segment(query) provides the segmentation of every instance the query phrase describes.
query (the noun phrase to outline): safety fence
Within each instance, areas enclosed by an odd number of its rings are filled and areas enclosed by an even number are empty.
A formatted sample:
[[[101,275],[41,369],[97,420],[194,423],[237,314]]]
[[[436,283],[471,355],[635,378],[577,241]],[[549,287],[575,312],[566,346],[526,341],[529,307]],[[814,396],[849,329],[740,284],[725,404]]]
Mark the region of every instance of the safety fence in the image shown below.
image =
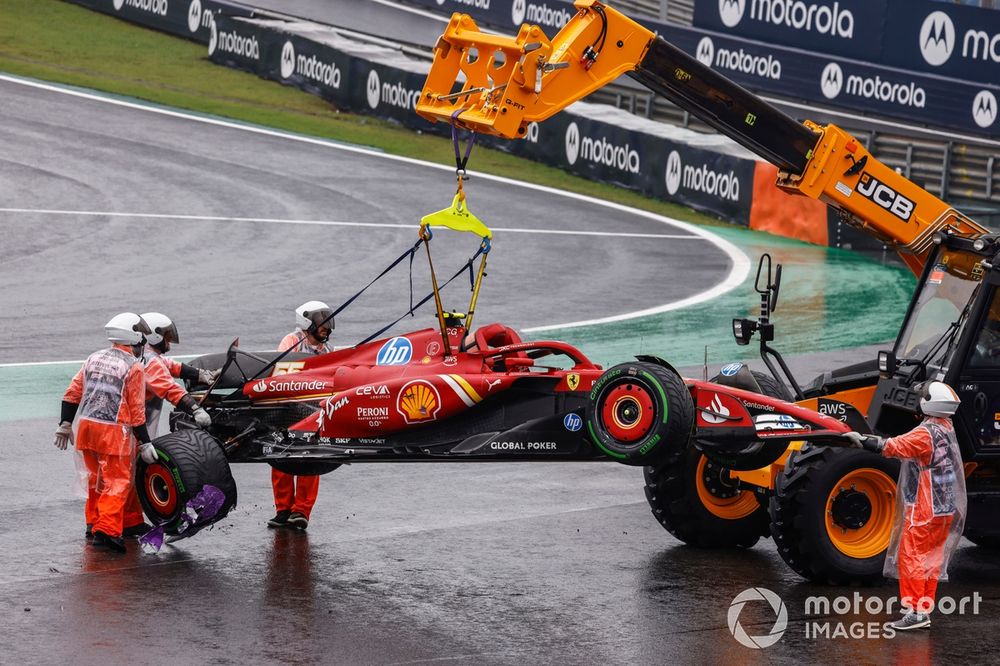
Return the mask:
[[[775,170],[723,136],[702,134],[646,119],[606,105],[578,102],[544,123],[531,125],[525,140],[513,141],[480,137],[483,144],[563,169],[595,181],[610,183],[707,212],[736,224],[825,245],[872,247],[873,241],[843,225],[821,203],[784,194],[774,186]],[[430,63],[389,47],[363,42],[316,23],[275,18],[244,5],[213,0],[69,0],[131,21],[206,44],[210,60],[319,95],[339,108],[391,120],[411,129],[445,135],[451,127],[427,122],[413,112]]]

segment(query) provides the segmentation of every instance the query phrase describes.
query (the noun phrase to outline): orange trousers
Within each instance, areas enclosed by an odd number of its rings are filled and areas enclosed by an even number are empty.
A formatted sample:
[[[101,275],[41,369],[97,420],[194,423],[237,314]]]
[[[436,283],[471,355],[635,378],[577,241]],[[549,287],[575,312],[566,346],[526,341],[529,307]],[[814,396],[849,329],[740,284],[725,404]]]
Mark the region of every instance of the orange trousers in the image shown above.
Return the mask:
[[[936,591],[943,559],[943,549],[949,534],[953,517],[949,515],[937,517],[925,524],[917,526],[911,525],[905,526],[900,539],[898,559],[898,568],[901,604],[924,613],[929,612],[936,598]]]
[[[285,510],[301,513],[308,519],[318,496],[320,476],[297,476],[284,473],[272,467],[271,473],[275,507],[277,511]]]
[[[85,519],[94,531],[99,531],[110,536],[121,537],[130,496],[136,498],[132,477],[134,466],[132,456],[122,456],[110,455],[90,450],[81,451],[88,473],[88,495],[85,505]]]

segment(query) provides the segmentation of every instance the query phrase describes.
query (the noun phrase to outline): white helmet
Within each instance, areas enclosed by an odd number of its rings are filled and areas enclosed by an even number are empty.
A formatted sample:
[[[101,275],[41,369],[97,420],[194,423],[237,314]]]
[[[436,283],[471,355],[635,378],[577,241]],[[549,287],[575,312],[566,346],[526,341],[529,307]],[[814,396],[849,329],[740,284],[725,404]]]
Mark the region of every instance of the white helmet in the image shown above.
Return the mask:
[[[161,313],[155,312],[148,312],[141,315],[142,318],[152,330],[152,333],[147,335],[147,342],[152,345],[159,345],[165,341],[169,347],[169,343],[179,343],[179,336],[176,326],[169,317]]]
[[[955,391],[948,385],[939,381],[927,381],[919,386],[922,390],[920,404],[921,411],[927,416],[950,417],[956,412],[960,404],[960,400]]]
[[[331,330],[335,329],[335,323],[332,311],[328,305],[320,301],[310,301],[301,305],[295,310],[296,318],[296,325],[305,332],[312,334],[323,343],[328,336],[322,338],[316,335],[319,325],[323,324]]]
[[[151,330],[145,321],[138,314],[127,312],[116,315],[105,326],[108,340],[114,344],[137,345],[144,343],[145,335],[151,334]]]

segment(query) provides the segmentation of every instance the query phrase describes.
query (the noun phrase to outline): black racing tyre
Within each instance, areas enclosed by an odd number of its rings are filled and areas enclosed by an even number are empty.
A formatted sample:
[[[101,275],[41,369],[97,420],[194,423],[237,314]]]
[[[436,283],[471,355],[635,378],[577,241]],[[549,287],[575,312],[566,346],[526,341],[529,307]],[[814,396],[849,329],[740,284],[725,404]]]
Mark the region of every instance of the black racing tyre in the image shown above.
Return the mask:
[[[773,397],[788,401],[792,401],[793,397],[788,389],[783,383],[778,381],[772,376],[766,373],[755,371],[751,373],[761,389],[762,394],[771,397]]]
[[[158,455],[158,461],[150,465],[139,459],[137,465],[136,485],[140,502],[145,513],[156,524],[165,524],[167,534],[176,535],[179,519],[189,500],[197,496],[204,486],[211,485],[222,491],[225,496],[224,504],[211,522],[223,519],[237,503],[237,488],[224,452],[218,441],[205,431],[198,429],[182,429],[154,439],[153,443]]]
[[[340,467],[342,463],[334,463],[322,461],[298,460],[285,460],[281,461],[267,461],[271,467],[287,474],[298,476],[319,476],[332,472]]]
[[[761,505],[753,491],[741,489],[736,481],[729,477],[728,470],[715,464],[693,446],[689,446],[674,462],[655,467],[649,466],[644,469],[646,499],[654,515],[663,527],[675,537],[689,545],[710,548],[750,548],[763,536],[767,536],[769,520],[766,507]]]
[[[776,477],[774,493],[770,501],[770,531],[782,559],[795,571],[812,582],[840,585],[877,583],[881,580],[885,556],[896,508],[896,485],[899,463],[864,450],[806,445],[790,456],[783,471]]]
[[[595,382],[586,407],[586,420],[592,441],[606,454],[618,462],[629,465],[656,465],[677,457],[689,443],[694,424],[694,405],[689,391],[683,381],[673,370],[657,364],[644,362],[633,362],[618,365],[607,371]]]

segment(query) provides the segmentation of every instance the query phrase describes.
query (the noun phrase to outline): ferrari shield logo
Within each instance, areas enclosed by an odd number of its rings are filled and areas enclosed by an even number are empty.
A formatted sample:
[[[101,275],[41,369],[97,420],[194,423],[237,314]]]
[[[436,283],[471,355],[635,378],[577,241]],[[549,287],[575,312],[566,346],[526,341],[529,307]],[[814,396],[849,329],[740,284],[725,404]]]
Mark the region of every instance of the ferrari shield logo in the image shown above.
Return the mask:
[[[580,381],[579,375],[575,373],[571,373],[567,375],[567,383],[568,387],[571,391],[575,391],[579,385]]]

